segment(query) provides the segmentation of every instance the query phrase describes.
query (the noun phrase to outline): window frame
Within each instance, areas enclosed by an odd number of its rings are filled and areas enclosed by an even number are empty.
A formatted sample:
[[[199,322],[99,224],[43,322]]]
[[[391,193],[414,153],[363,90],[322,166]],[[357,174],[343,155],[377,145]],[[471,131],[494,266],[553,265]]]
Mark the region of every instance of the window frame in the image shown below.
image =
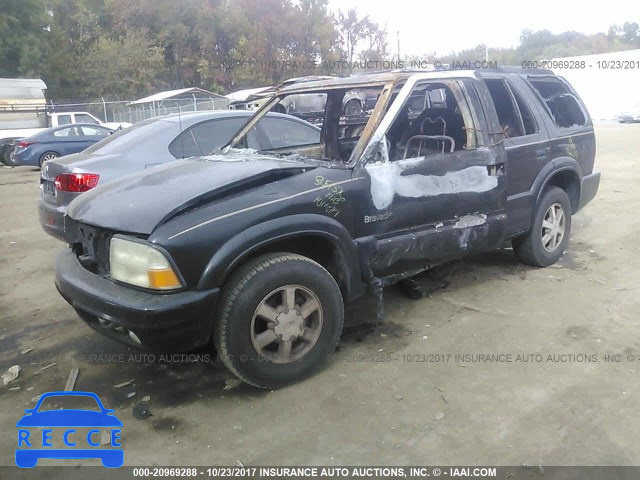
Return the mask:
[[[572,87],[564,78],[551,74],[544,75],[530,75],[526,76],[525,82],[530,90],[532,91],[546,113],[552,125],[557,129],[564,131],[575,129],[580,129],[588,127],[592,124],[592,120],[584,104],[576,92]],[[556,119],[547,102],[539,91],[531,81],[546,81],[557,82],[565,88],[567,94],[569,94],[574,98],[584,117],[584,123],[581,125],[575,125],[567,127],[561,126],[557,123]]]
[[[177,159],[181,159],[190,158],[194,156],[198,156],[202,155],[198,144],[194,136],[192,131],[192,127],[199,124],[195,124],[180,132],[176,136],[172,141],[168,144],[167,149],[170,155]],[[178,144],[178,140],[182,141],[188,134],[195,148],[198,153],[195,155],[183,156],[185,155],[176,155],[174,152],[173,146]]]
[[[523,130],[522,138],[540,133],[540,126],[531,108],[527,103],[523,96],[511,82],[507,79],[504,79],[507,85],[517,109]],[[533,123],[534,131],[530,133],[526,133],[526,128],[524,124],[524,119],[520,105],[518,98],[520,99],[523,105],[528,112],[529,116]]]
[[[516,120],[522,133],[518,135],[504,135],[505,139],[515,139],[525,137],[527,136],[522,115],[513,92],[509,83],[506,78],[497,76],[493,77],[483,77],[482,80],[484,81],[498,118],[498,122],[501,128],[502,127],[498,110],[496,100],[491,93],[488,82],[499,82],[503,85],[506,92],[509,97],[512,108],[516,116]]]
[[[78,125],[77,128],[83,134],[80,136],[89,137],[94,137],[105,138],[109,136],[110,129],[108,129],[97,124],[92,126],[86,125]],[[87,134],[84,130],[84,128],[92,128],[96,130],[96,131],[101,133],[98,135],[93,135]]]
[[[202,148],[194,134],[194,129],[203,125],[206,124],[218,122],[223,122],[239,118],[242,125],[246,124],[246,119],[251,116],[228,116],[227,117],[213,118],[200,121],[190,126],[181,132],[168,144],[167,149],[170,155],[177,159],[190,158],[196,156],[206,156],[211,154],[213,152],[203,152]],[[184,156],[176,156],[172,150],[172,145],[180,138],[188,133],[189,134],[198,152],[198,155]],[[255,138],[256,146],[261,149],[261,142],[259,137],[256,133]],[[224,142],[221,147],[227,144],[229,142]],[[237,129],[232,129],[234,133],[238,131]]]
[[[69,113],[70,114],[58,114],[56,118],[58,126],[72,125],[75,123],[73,115]],[[66,118],[64,117],[68,118],[68,122],[66,123],[61,123],[61,118]]]
[[[74,116],[74,123],[84,123],[97,125],[101,125],[101,122],[96,118],[88,113],[75,113]],[[85,116],[92,120],[90,121],[81,121],[77,118],[80,116]]]
[[[53,132],[52,133],[54,137],[64,139],[77,138],[85,135],[78,135],[77,127],[73,124],[67,124],[62,128]],[[61,132],[65,130],[69,130],[69,134],[65,135],[59,135],[60,131]],[[70,134],[72,129],[75,129],[76,132],[74,136]]]
[[[466,133],[464,148],[456,149],[452,152],[446,151],[444,153],[434,152],[416,157],[411,157],[391,159],[387,154],[387,161],[391,163],[446,154],[459,154],[462,152],[477,150],[483,143],[478,136],[476,127],[478,119],[475,110],[473,102],[469,95],[468,88],[463,79],[457,78],[434,78],[432,79],[418,79],[412,86],[406,97],[398,109],[398,113],[406,106],[408,106],[414,93],[420,88],[430,84],[443,85],[443,87],[437,87],[432,90],[425,88],[425,110],[419,113],[417,119],[426,109],[442,107],[432,107],[431,92],[440,89],[448,89],[454,98],[461,117],[462,117],[463,127]],[[384,133],[385,143],[388,134],[397,119],[396,114]],[[388,105],[385,116],[389,114],[394,105],[399,100],[397,97],[393,102]]]
[[[311,130],[308,124],[298,117],[294,115],[286,116],[275,116],[267,114],[256,124],[261,136],[259,143],[264,146],[259,147],[261,150],[270,151],[285,151],[288,149],[293,149],[317,146],[322,144],[322,129],[318,130],[318,140],[316,143],[312,143],[296,145],[283,146],[279,147],[274,146],[262,122],[274,121],[279,120],[292,123],[309,130]]]

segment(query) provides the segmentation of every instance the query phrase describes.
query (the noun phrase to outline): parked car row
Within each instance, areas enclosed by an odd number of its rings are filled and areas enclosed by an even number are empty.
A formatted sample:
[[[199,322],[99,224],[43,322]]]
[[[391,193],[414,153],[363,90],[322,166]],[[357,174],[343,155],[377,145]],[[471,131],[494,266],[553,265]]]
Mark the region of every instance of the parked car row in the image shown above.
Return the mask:
[[[594,168],[596,148],[593,124],[582,101],[566,81],[547,70],[504,68],[482,71],[390,72],[344,78],[312,78],[283,84],[257,112],[223,111],[157,118],[109,135],[80,153],[44,161],[41,174],[40,220],[45,230],[69,245],[55,257],[55,283],[58,291],[92,329],[133,346],[164,351],[182,351],[203,346],[215,349],[228,369],[245,382],[261,388],[276,388],[306,377],[330,357],[340,338],[344,317],[344,303],[372,290],[382,307],[383,287],[451,260],[499,248],[509,240],[519,261],[542,268],[558,261],[569,243],[572,216],[596,196],[601,176]],[[319,96],[324,99],[317,126],[290,115],[272,112],[292,99],[299,105],[315,105]],[[376,103],[374,108],[356,109],[350,117],[343,109],[343,101],[362,94]]]

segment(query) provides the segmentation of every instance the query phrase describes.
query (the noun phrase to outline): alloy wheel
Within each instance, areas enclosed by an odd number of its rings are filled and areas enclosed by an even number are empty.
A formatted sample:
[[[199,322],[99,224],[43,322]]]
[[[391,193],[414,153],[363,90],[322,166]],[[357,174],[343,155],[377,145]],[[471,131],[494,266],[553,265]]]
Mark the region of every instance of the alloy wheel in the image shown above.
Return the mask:
[[[264,297],[256,309],[251,322],[251,341],[257,353],[270,362],[278,364],[285,364],[294,362],[305,356],[316,344],[321,334],[323,323],[323,313],[322,306],[317,296],[308,288],[298,285],[285,285],[274,290]]]

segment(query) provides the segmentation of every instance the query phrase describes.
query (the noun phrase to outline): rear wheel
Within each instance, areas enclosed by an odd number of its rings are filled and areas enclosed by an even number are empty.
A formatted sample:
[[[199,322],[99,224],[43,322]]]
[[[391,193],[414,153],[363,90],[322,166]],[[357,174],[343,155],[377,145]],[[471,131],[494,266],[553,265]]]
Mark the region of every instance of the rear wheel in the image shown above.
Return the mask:
[[[341,334],[344,314],[342,297],[338,286],[332,276],[320,265],[307,257],[288,253],[278,253],[261,256],[251,261],[234,274],[223,291],[217,323],[214,333],[214,342],[223,362],[234,374],[245,382],[260,388],[277,388],[304,378],[318,368],[335,349]]]
[[[558,187],[553,186],[546,189],[541,198],[537,207],[532,227],[528,235],[514,240],[513,247],[518,258],[524,263],[534,266],[545,267],[556,263],[562,255],[568,243],[571,226],[571,207],[569,199],[565,191]]]
[[[42,167],[44,163],[44,162],[48,161],[53,160],[59,157],[58,153],[52,151],[48,151],[41,155],[39,162],[40,167]]]
[[[7,166],[13,166],[12,158],[12,154],[15,148],[11,146],[6,148],[2,156],[2,163],[3,163]]]

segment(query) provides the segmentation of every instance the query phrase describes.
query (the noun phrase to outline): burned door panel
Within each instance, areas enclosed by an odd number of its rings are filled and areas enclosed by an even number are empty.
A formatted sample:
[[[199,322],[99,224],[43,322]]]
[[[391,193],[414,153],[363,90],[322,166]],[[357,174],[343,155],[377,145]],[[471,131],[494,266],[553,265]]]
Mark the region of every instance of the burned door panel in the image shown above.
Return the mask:
[[[474,252],[488,250],[500,245],[504,237],[506,218],[504,213],[506,177],[495,171],[494,165],[496,156],[489,148],[455,154],[438,155],[434,158],[400,161],[382,165],[373,165],[366,168],[371,196],[365,204],[371,213],[363,218],[361,233],[377,237],[377,254],[372,263],[373,271],[382,276],[413,269],[425,268],[434,263]]]
[[[368,182],[370,197],[364,199],[362,224],[355,223],[358,237],[376,237],[376,251],[371,260],[372,271],[379,276],[386,276],[408,271],[425,269],[432,264],[473,252],[493,249],[503,242],[506,222],[505,207],[506,178],[503,173],[506,155],[502,144],[485,148],[485,136],[476,136],[478,119],[483,118],[467,100],[465,90],[454,82],[429,82],[428,88],[445,90],[445,105],[434,106],[428,102],[425,111],[413,118],[402,118],[402,110],[395,121],[404,121],[409,134],[391,125],[375,150],[382,153],[381,157],[390,160],[365,163],[359,172]],[[436,146],[407,155],[410,147],[400,139],[415,139],[420,141],[424,137]],[[420,130],[437,124],[436,120],[440,120],[443,130],[441,135]],[[446,145],[440,143],[443,138],[454,138]],[[481,101],[476,96],[473,101],[477,104]]]
[[[484,214],[465,215],[455,220],[440,223],[390,238],[380,239],[376,242],[376,251],[371,260],[371,266],[373,271],[382,276],[402,272],[418,271],[426,269],[441,262],[458,258],[463,254],[492,250],[503,241],[505,235],[506,219],[505,213],[488,216]]]

